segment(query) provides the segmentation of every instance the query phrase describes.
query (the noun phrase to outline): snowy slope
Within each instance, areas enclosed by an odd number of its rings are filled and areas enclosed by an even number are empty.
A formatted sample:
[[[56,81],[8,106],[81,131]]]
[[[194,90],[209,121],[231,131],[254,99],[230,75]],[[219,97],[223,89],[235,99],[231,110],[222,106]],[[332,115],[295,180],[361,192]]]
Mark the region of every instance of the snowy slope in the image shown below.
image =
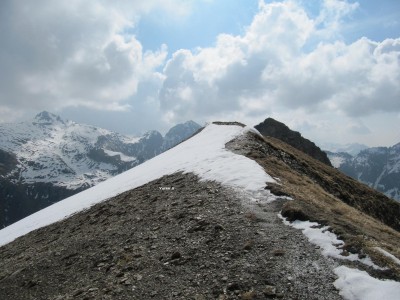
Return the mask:
[[[341,265],[332,269],[338,278],[333,285],[339,290],[339,294],[347,300],[366,300],[397,299],[400,292],[400,283],[392,280],[380,280],[370,276],[367,272]],[[369,257],[361,258],[356,254],[350,254],[346,256],[341,255],[341,246],[345,243],[339,239],[334,233],[328,230],[329,226],[323,226],[315,222],[297,220],[291,223],[280,215],[279,216],[285,224],[301,230],[311,243],[316,245],[322,249],[322,254],[327,257],[333,257],[339,260],[345,260],[358,261],[375,269],[383,269],[373,263]],[[381,249],[379,249],[396,261],[398,259],[391,254]]]
[[[251,192],[268,193],[264,189],[266,182],[275,182],[256,162],[240,155],[235,154],[225,149],[225,144],[237,136],[246,132],[251,129],[235,126],[226,126],[210,124],[198,134],[185,142],[134,168],[99,184],[94,187],[61,201],[1,230],[0,235],[0,245],[3,245],[31,231],[55,222],[77,212],[88,208],[97,203],[161,177],[178,171],[187,172],[193,172],[205,180],[214,180],[226,185]]]

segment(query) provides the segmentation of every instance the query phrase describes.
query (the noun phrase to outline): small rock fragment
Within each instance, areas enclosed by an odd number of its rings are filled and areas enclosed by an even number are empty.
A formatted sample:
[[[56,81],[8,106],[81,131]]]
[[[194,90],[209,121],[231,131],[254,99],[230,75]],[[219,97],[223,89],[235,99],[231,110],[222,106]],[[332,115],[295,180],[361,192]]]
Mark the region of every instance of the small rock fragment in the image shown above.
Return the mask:
[[[276,287],[274,286],[268,285],[264,288],[263,292],[265,296],[270,297],[276,296]]]
[[[173,260],[181,258],[181,253],[177,251],[175,252],[171,255],[171,260]]]

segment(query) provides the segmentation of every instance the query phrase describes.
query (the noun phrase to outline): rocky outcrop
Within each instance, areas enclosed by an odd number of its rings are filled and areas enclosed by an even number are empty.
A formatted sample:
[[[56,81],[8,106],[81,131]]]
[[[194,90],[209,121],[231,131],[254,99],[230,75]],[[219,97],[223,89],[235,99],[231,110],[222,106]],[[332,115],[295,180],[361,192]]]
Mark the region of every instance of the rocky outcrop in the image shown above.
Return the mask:
[[[267,118],[266,120],[259,124],[254,127],[263,135],[276,138],[307,154],[313,158],[318,160],[329,166],[332,166],[330,161],[326,153],[322,151],[319,147],[309,140],[302,137],[300,133],[292,130],[284,124],[271,118]]]

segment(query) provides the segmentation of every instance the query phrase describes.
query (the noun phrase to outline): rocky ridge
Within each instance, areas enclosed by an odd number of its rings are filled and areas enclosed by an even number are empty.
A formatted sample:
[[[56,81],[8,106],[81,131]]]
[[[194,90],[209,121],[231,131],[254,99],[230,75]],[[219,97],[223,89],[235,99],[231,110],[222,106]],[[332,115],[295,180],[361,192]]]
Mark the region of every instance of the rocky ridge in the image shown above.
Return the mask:
[[[400,207],[399,203],[343,174],[337,170],[322,163],[299,150],[275,138],[262,138],[256,134],[250,133],[245,137],[241,137],[227,144],[228,148],[237,153],[244,155],[257,161],[272,176],[279,179],[277,184],[269,183],[267,188],[276,195],[289,196],[296,200],[287,202],[282,206],[282,215],[292,221],[296,220],[313,221],[329,226],[331,231],[335,233],[346,242],[343,248],[343,253],[356,253],[361,256],[368,255],[380,266],[389,266],[387,274],[376,275],[400,280],[400,265],[384,256],[376,250],[376,246],[385,249],[396,257],[400,257]],[[367,271],[376,273],[373,269]]]
[[[254,126],[263,136],[276,138],[284,142],[318,160],[329,166],[332,166],[330,161],[326,153],[322,151],[319,147],[309,140],[302,137],[300,133],[292,130],[284,124],[271,118],[268,118],[261,123],[255,126]]]

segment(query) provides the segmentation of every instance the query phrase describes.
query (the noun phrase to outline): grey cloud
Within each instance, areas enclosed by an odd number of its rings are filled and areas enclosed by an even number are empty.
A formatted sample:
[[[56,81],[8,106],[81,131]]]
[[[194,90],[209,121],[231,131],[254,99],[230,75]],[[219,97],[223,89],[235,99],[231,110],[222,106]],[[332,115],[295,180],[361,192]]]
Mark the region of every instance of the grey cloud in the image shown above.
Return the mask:
[[[165,79],[162,87],[160,91],[160,103],[161,109],[165,112],[173,112],[175,120],[180,121],[192,118],[195,116],[203,117],[207,115],[209,116],[217,112],[228,112],[239,108],[236,97],[221,97],[221,94],[230,94],[229,88],[225,88],[217,84],[211,84],[204,78],[196,78],[196,74],[189,68],[185,66],[190,64],[191,54],[185,51],[182,51],[175,54],[173,58],[168,62],[164,71]]]
[[[330,110],[333,114],[344,113],[350,116],[365,116],[379,112],[400,112],[400,53],[399,49],[400,39],[389,39],[379,43],[363,38],[349,45],[339,42],[322,44],[308,53],[299,52],[286,56],[279,53],[285,45],[271,44],[264,49],[257,48],[255,52],[251,41],[245,37],[255,34],[248,31],[244,37],[231,37],[229,46],[237,49],[231,53],[242,53],[240,59],[233,58],[222,68],[216,69],[211,78],[207,69],[214,61],[217,66],[220,60],[227,60],[226,56],[215,58],[214,53],[220,53],[225,45],[217,44],[215,48],[202,50],[198,53],[182,52],[170,60],[167,66],[173,66],[173,73],[167,68],[165,74],[166,78],[161,93],[162,109],[174,111],[179,115],[185,115],[194,110],[205,118],[212,111],[216,113],[235,112],[248,109],[246,102],[263,99],[267,105],[293,110],[301,109],[310,112],[317,113],[323,110]],[[192,91],[190,101],[181,98],[178,91],[186,88]],[[247,45],[243,48],[243,41],[247,41]]]
[[[85,106],[112,109],[118,109],[120,103],[136,93],[138,81],[148,81],[157,66],[147,61],[146,55],[165,57],[165,52],[144,54],[140,43],[132,37],[128,39],[120,34],[122,29],[133,25],[132,20],[135,14],[156,4],[157,0],[145,5],[136,0],[128,5],[127,1],[118,1],[118,3],[76,0],[72,2],[43,0],[35,1],[6,0],[0,2],[0,38],[2,45],[0,49],[0,62],[2,66],[0,73],[0,110],[15,109],[58,109],[68,106]],[[162,62],[163,58],[155,60]]]
[[[215,84],[218,86],[219,94],[222,98],[229,98],[234,99],[240,96],[258,97],[263,94],[268,87],[268,83],[264,83],[262,80],[262,73],[268,63],[265,58],[260,55],[254,55],[248,57],[244,62],[236,62],[228,66],[223,77],[217,79]]]
[[[359,135],[366,135],[371,133],[370,129],[368,127],[361,123],[356,123],[358,124],[351,124],[353,125],[349,126],[349,130],[353,133]]]

